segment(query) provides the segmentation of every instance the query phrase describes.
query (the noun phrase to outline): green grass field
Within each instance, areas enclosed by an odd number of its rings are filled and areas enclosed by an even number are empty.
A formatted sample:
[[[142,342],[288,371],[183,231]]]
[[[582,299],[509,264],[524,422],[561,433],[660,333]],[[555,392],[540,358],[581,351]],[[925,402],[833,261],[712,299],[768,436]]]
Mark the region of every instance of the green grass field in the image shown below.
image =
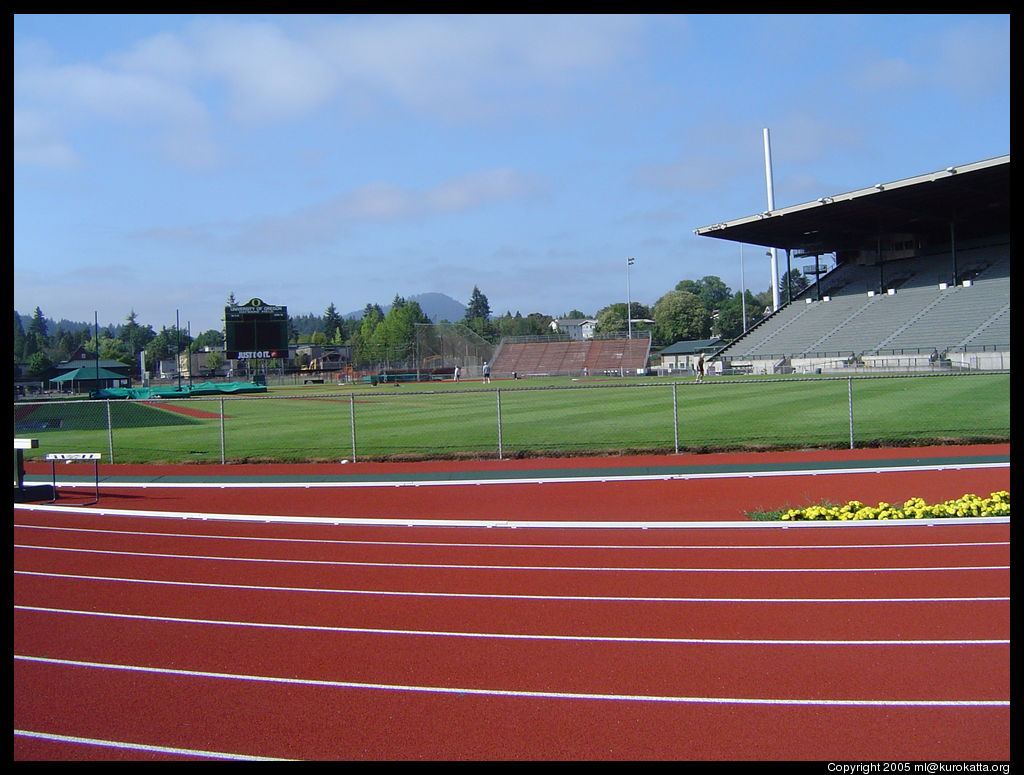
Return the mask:
[[[1004,373],[931,377],[821,378],[712,378],[701,384],[654,378],[580,382],[557,378],[482,383],[430,383],[394,385],[321,385],[274,389],[262,396],[188,399],[154,405],[123,401],[110,401],[111,429],[107,427],[107,402],[52,401],[45,404],[15,404],[15,435],[41,439],[37,453],[97,450],[117,462],[219,462],[230,461],[377,459],[486,456],[622,453],[648,451],[850,447],[850,392],[853,399],[854,446],[1001,441],[1009,440],[1010,375]]]

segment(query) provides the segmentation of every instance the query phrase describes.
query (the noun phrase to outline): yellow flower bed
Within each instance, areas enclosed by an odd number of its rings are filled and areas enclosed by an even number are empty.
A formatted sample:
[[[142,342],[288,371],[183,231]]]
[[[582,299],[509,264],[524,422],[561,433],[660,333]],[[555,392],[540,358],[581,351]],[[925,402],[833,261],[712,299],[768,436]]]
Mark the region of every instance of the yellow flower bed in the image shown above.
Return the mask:
[[[1010,500],[1008,491],[997,491],[985,499],[970,493],[956,500],[950,500],[940,504],[928,505],[922,498],[910,498],[900,506],[882,502],[875,506],[868,506],[858,501],[852,501],[840,507],[814,506],[787,510],[780,515],[779,519],[788,521],[807,520],[869,520],[924,519],[967,517],[1010,516]]]

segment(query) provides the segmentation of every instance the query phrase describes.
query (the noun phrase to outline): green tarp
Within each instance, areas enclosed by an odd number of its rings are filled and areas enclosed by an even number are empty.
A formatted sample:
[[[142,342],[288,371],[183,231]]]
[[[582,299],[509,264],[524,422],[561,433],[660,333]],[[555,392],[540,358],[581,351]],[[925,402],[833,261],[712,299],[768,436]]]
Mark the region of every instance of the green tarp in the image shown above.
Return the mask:
[[[92,392],[90,396],[94,398],[121,398],[140,399],[163,398],[180,398],[226,394],[259,393],[267,392],[266,386],[248,382],[236,382],[224,383],[204,382],[189,386],[184,384],[180,388],[174,387],[127,388],[108,388]]]

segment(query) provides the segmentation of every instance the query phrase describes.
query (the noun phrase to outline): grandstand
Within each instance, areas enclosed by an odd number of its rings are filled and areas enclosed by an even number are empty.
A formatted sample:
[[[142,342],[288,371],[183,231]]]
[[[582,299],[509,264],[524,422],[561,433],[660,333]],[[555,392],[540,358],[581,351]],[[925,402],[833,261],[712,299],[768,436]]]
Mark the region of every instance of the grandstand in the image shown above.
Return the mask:
[[[593,375],[625,376],[645,373],[650,353],[651,338],[646,334],[634,334],[632,340],[620,334],[610,337],[597,336],[584,340],[571,340],[561,336],[510,337],[503,339],[495,355],[492,370],[493,376],[502,378],[565,375],[572,376]]]
[[[1009,369],[1010,343],[1009,156],[843,194],[698,230],[696,234],[784,249],[789,264],[792,259],[834,254],[837,266],[790,299],[751,329],[713,354],[711,360],[726,370],[760,373],[848,372],[855,370]]]

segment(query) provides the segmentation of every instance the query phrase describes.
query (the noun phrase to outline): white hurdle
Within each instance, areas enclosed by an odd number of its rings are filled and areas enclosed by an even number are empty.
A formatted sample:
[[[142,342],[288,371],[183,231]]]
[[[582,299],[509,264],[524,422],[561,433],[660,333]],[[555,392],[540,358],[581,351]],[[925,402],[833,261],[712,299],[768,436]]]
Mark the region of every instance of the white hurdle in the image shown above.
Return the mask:
[[[88,503],[81,505],[91,505],[97,503],[99,499],[99,461],[101,457],[101,453],[49,453],[44,456],[44,459],[51,462],[51,469],[53,493],[53,499],[50,503],[55,502],[58,498],[58,493],[56,485],[56,463],[60,461],[67,463],[90,460],[94,462],[95,499]]]

